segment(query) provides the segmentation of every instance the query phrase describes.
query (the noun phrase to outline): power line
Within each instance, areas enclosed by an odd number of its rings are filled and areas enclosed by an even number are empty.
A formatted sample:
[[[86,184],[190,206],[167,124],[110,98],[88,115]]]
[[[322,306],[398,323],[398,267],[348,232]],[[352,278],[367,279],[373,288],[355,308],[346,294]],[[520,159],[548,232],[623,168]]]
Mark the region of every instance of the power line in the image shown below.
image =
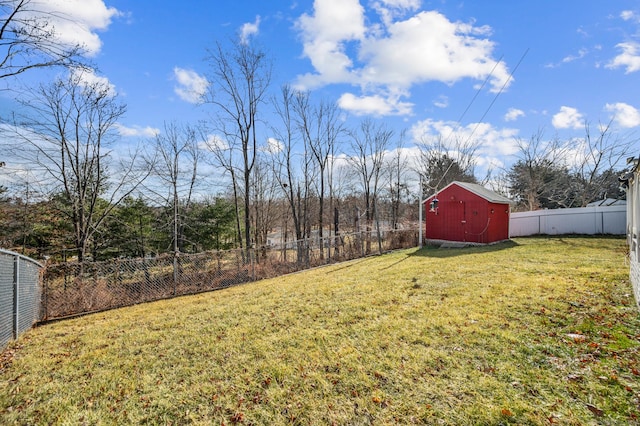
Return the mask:
[[[464,117],[483,89],[493,74],[498,65],[503,59],[504,55],[502,55],[496,63],[487,77],[482,84],[478,89],[473,97],[457,121],[458,125],[457,127],[460,127],[461,122]]]
[[[508,77],[484,112],[482,116],[470,134],[465,142],[465,146],[469,142],[476,131],[482,123],[488,113],[495,103],[497,99],[507,86],[513,77],[514,74],[528,53],[528,51],[531,49],[527,48],[512,71],[510,72]],[[464,116],[471,105],[478,95],[479,92],[486,83],[493,73],[500,61],[497,61],[496,64],[483,84],[476,93],[471,102],[460,117]],[[439,187],[442,181],[450,169],[453,165],[453,162],[451,162],[436,185],[434,189]],[[459,118],[457,127],[461,126],[460,120]]]
[[[507,79],[500,89],[496,94],[491,102],[476,125],[476,126],[469,136],[467,142],[469,141],[479,126],[483,121],[489,111],[493,106],[495,102],[500,95],[504,90],[513,77],[513,75],[523,61],[529,50],[528,47],[520,58],[516,65],[509,75]]]

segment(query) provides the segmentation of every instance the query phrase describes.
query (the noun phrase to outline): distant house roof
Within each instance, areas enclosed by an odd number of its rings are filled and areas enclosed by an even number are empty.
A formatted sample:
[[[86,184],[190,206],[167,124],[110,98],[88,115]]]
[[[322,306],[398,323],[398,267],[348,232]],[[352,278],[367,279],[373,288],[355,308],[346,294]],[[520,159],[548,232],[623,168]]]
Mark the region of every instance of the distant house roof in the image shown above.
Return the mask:
[[[492,203],[505,204],[515,204],[515,202],[501,195],[478,184],[471,183],[465,182],[455,181],[446,186],[443,190],[447,188],[452,185],[456,185],[461,187]]]
[[[626,200],[621,200],[609,198],[606,198],[606,199],[594,201],[590,203],[587,204],[587,207],[600,206],[608,206],[621,205],[625,205],[627,204]]]

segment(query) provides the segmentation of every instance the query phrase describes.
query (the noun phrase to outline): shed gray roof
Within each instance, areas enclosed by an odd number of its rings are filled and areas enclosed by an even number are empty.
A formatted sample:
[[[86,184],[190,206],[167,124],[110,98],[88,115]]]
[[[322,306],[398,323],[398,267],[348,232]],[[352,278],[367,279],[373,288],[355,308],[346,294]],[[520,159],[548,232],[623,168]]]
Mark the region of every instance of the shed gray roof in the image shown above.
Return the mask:
[[[506,204],[515,204],[515,202],[501,195],[478,184],[470,183],[466,182],[454,181],[449,184],[446,188],[454,184],[459,186],[481,197],[488,201],[493,203]]]

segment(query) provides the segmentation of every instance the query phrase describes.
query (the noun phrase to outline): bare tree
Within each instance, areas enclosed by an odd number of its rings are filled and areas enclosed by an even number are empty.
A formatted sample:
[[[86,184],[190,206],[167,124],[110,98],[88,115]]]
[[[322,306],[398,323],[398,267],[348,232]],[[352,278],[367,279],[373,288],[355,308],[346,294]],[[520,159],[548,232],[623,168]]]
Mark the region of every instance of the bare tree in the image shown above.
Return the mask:
[[[544,140],[541,132],[531,137],[529,141],[518,141],[519,149],[518,161],[511,167],[507,174],[511,195],[515,197],[521,206],[529,210],[541,208],[557,208],[584,207],[590,202],[610,196],[616,196],[618,192],[617,177],[621,171],[616,169],[628,155],[636,140],[620,138],[611,127],[611,123],[598,126],[598,133],[593,137],[589,124],[585,122],[585,138],[574,138],[564,141],[554,140]]]
[[[6,192],[7,190],[7,188],[1,185],[0,186],[0,196]],[[2,161],[1,163],[0,161],[0,168],[1,168],[5,167],[6,163]]]
[[[280,145],[270,150],[273,174],[280,186],[289,206],[296,239],[298,243],[298,254],[297,258],[299,262],[308,262],[308,250],[301,240],[310,234],[310,205],[311,184],[313,180],[312,169],[312,158],[305,149],[300,153],[295,152],[299,141],[297,138],[299,127],[296,123],[296,114],[294,106],[296,102],[296,93],[288,86],[282,86],[280,97],[273,100],[274,109],[281,122],[281,126],[274,126],[273,130]]]
[[[334,243],[335,241],[334,249],[337,254],[339,249],[338,238],[338,227],[339,220],[337,208],[335,205],[335,171],[337,158],[339,154],[338,151],[341,144],[340,137],[346,135],[346,130],[338,117],[337,110],[333,104],[327,106],[326,111],[325,130],[324,135],[328,145],[327,154],[328,157],[326,169],[326,180],[329,191],[329,213],[333,214],[334,220],[333,226],[330,227],[330,233],[332,229],[335,236]]]
[[[0,0],[0,50],[0,79],[21,74],[31,69],[58,66],[70,67],[79,65],[83,46],[79,45],[68,46],[61,43],[51,22],[52,14],[38,9],[38,2],[30,0]],[[56,18],[66,18],[60,16]]]
[[[445,140],[441,135],[433,138],[423,138],[417,145],[419,152],[417,164],[419,174],[424,178],[423,183],[425,193],[430,194],[438,191],[453,181],[477,182],[474,173],[476,158],[477,144],[467,141],[456,140],[452,141]]]
[[[152,162],[154,175],[158,180],[159,188],[149,185],[148,189],[159,195],[165,204],[172,207],[171,223],[172,251],[176,257],[183,250],[184,242],[184,229],[187,215],[191,205],[194,192],[198,183],[198,175],[201,156],[195,131],[191,126],[177,124],[178,123],[165,123],[163,132],[156,135]]]
[[[58,39],[50,21],[53,16],[49,13],[37,10],[37,4],[29,0],[0,0],[0,63],[0,80],[18,75],[32,69],[60,66],[69,67],[77,67],[82,65],[81,56],[83,46],[77,45],[71,46],[63,45]]]
[[[344,130],[338,118],[338,110],[336,104],[325,101],[321,101],[317,106],[310,105],[310,94],[298,92],[295,97],[295,107],[298,126],[305,146],[312,154],[319,176],[317,180],[318,192],[318,236],[322,243],[324,239],[324,222],[325,188],[327,184],[327,180],[331,175],[327,170],[330,166],[330,158],[335,156],[339,136]],[[324,260],[324,247],[320,251],[320,258]]]
[[[262,247],[266,246],[269,232],[275,227],[278,218],[276,213],[277,205],[277,194],[279,194],[279,186],[276,180],[272,178],[272,173],[269,161],[268,154],[264,153],[259,155],[254,169],[253,178],[253,201],[252,199],[254,226],[254,239],[257,247]]]
[[[60,79],[47,86],[42,86],[33,93],[33,98],[23,103],[28,114],[18,120],[15,116],[10,128],[11,136],[18,144],[13,153],[17,159],[21,159],[36,173],[46,178],[41,182],[47,185],[51,195],[61,200],[63,214],[67,216],[74,228],[74,242],[79,262],[83,261],[91,238],[114,208],[140,184],[149,172],[136,170],[136,153],[126,159],[124,153],[118,153],[123,160],[119,169],[109,169],[110,146],[115,142],[114,124],[125,113],[126,107],[119,102],[109,86],[99,81],[87,81],[83,71],[74,70],[67,79]]]
[[[558,200],[567,198],[566,192],[570,190],[570,185],[568,181],[568,171],[566,165],[566,146],[557,140],[543,140],[543,131],[539,131],[527,141],[521,139],[517,141],[519,149],[518,160],[511,168],[507,174],[510,195],[514,198],[518,204],[528,210],[536,210],[543,206],[549,207],[548,200]],[[562,197],[558,193],[563,193]]]
[[[264,52],[246,43],[237,42],[226,50],[220,43],[216,43],[216,48],[209,51],[208,59],[212,72],[210,89],[205,101],[216,107],[216,129],[224,135],[231,149],[238,149],[241,158],[240,181],[244,204],[244,238],[247,251],[251,246],[251,227],[250,212],[251,190],[251,175],[255,164],[257,152],[257,129],[259,109],[266,96],[266,92],[271,80],[271,66]]]
[[[386,165],[386,171],[388,175],[387,181],[389,190],[391,225],[392,229],[398,229],[398,225],[400,216],[400,208],[402,200],[402,195],[408,193],[407,174],[409,171],[409,161],[404,151],[405,143],[405,131],[402,131],[399,136],[396,147],[389,161]]]
[[[576,160],[572,170],[577,183],[576,205],[583,207],[593,201],[604,198],[608,195],[615,195],[607,193],[610,187],[607,181],[611,176],[616,182],[618,173],[615,173],[615,167],[619,166],[628,157],[632,147],[638,139],[624,139],[615,134],[611,127],[611,121],[605,125],[599,124],[597,135],[592,135],[590,125],[585,121],[585,138],[581,141],[571,141],[571,145],[580,147],[582,152],[575,156]]]
[[[393,132],[383,124],[376,125],[371,119],[364,119],[357,130],[351,132],[351,147],[353,154],[349,160],[360,180],[362,187],[365,206],[366,230],[371,232],[371,225],[375,217],[378,234],[379,251],[382,251],[381,247],[380,228],[378,219],[377,202],[380,180],[386,152]],[[370,239],[367,237],[367,251],[370,252]]]
[[[217,167],[221,167],[223,171],[222,175],[228,174],[230,181],[235,215],[236,241],[240,248],[243,249],[243,240],[241,220],[240,199],[241,197],[238,179],[238,168],[236,162],[235,154],[238,148],[228,145],[226,141],[214,136],[208,135],[205,126],[200,126],[199,130],[201,135],[201,139],[208,150],[212,155],[210,159],[213,165]]]

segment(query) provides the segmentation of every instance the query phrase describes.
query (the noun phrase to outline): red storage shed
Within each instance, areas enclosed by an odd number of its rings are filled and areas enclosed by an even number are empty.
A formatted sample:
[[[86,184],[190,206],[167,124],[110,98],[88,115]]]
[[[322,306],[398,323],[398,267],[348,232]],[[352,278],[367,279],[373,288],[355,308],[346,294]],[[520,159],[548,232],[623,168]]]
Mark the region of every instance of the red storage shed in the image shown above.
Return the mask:
[[[478,184],[454,181],[450,184],[430,197],[425,202],[425,235],[427,239],[438,240],[477,243],[491,243],[509,239],[509,221],[511,200]]]

